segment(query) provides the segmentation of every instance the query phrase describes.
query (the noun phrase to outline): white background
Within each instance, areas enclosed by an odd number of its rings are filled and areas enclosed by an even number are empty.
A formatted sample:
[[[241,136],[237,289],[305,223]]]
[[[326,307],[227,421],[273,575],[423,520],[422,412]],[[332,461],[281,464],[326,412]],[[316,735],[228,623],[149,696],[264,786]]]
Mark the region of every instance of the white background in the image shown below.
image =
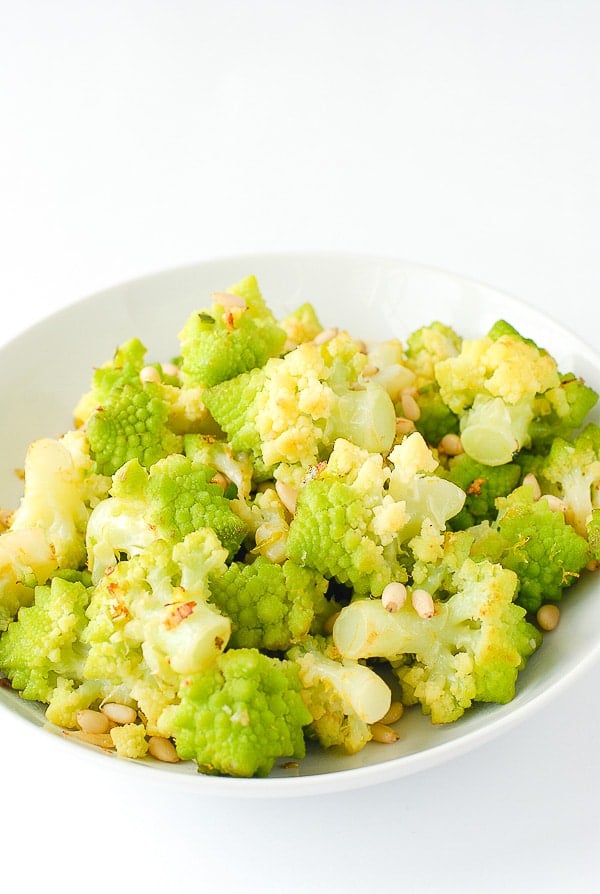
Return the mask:
[[[0,338],[5,341],[48,313],[105,286],[162,268],[229,254],[288,249],[329,249],[403,257],[473,276],[519,296],[599,346],[600,128],[600,6],[592,0],[333,2],[166,2],[1,1],[0,6]],[[310,798],[255,801],[199,797],[100,770],[86,760],[45,753],[39,738],[0,714],[0,813],[2,817],[2,878],[15,865],[19,890],[104,890],[284,892],[400,890],[411,892],[592,892],[600,882],[600,796],[598,700],[600,670],[597,666],[523,725],[460,759],[384,786]]]

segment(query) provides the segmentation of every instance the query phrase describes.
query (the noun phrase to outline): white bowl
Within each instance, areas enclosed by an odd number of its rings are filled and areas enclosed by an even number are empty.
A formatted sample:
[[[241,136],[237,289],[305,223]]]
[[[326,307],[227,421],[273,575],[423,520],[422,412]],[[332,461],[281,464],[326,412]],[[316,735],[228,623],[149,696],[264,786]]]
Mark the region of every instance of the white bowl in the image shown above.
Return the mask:
[[[488,286],[452,274],[393,259],[311,253],[298,253],[227,258],[155,274],[103,291],[46,318],[0,350],[0,421],[4,434],[0,450],[0,506],[15,506],[22,490],[13,470],[21,466],[27,445],[36,437],[56,436],[72,426],[72,409],[89,384],[92,368],[110,358],[119,343],[135,335],[148,347],[148,360],[167,360],[178,352],[177,332],[191,311],[202,306],[209,295],[254,272],[267,302],[279,317],[305,301],[313,302],[324,326],[339,326],[362,338],[404,337],[417,327],[438,320],[452,325],[460,334],[470,337],[484,334],[496,319],[503,317],[554,355],[561,370],[578,373],[593,387],[600,390],[600,359],[574,335],[523,303]],[[507,705],[477,705],[452,725],[435,726],[416,709],[409,711],[399,725],[400,739],[393,745],[370,744],[356,756],[343,756],[312,747],[297,768],[276,767],[268,779],[242,779],[202,776],[191,763],[168,765],[149,760],[129,761],[68,739],[45,721],[42,709],[6,689],[0,689],[0,709],[13,715],[21,735],[42,735],[48,747],[79,749],[93,760],[126,772],[147,774],[149,781],[180,785],[207,794],[259,797],[302,795],[362,787],[414,773],[463,753],[529,719],[533,713],[597,661],[600,654],[600,601],[597,597],[597,580],[590,575],[569,592],[564,602],[561,622],[520,676],[515,699]],[[600,422],[596,412],[589,417]]]

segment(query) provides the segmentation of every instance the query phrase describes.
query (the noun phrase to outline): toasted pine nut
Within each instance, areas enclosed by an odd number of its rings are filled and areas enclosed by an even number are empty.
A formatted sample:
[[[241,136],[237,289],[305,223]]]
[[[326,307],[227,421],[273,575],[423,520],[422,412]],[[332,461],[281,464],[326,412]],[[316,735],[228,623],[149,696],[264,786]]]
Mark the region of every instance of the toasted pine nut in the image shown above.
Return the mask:
[[[397,435],[409,434],[415,431],[414,421],[409,419],[405,417],[400,417],[396,419],[396,431]]]
[[[554,630],[558,624],[560,619],[560,610],[558,606],[554,604],[549,603],[541,606],[538,610],[536,617],[538,624],[542,630],[549,631]]]
[[[462,454],[464,451],[461,438],[457,434],[451,433],[447,433],[441,440],[438,446],[439,451],[449,456],[454,456]]]
[[[220,487],[224,489],[228,486],[228,481],[225,475],[221,471],[216,471],[212,478],[210,479],[210,483],[216,484]]]
[[[278,480],[275,485],[275,489],[284,507],[293,515],[295,514],[298,495],[297,490],[286,483]]]
[[[391,744],[397,741],[400,735],[391,727],[379,721],[371,725],[372,737],[373,741],[385,744]]]
[[[530,472],[524,476],[523,481],[523,485],[528,485],[532,487],[533,491],[533,498],[535,501],[539,500],[542,494],[541,488],[537,478],[534,474]]]
[[[324,344],[337,336],[339,331],[338,327],[330,327],[332,328],[325,329],[318,333],[313,340],[313,344],[318,346]]]
[[[361,339],[357,339],[356,342],[358,350],[359,353],[366,354],[368,353],[368,347],[365,341]]]
[[[132,707],[117,703],[107,703],[101,706],[101,710],[106,716],[110,720],[117,724],[122,725],[135,722],[137,719],[137,712]]]
[[[151,736],[148,742],[148,751],[154,758],[162,762],[175,763],[179,761],[179,757],[172,741],[164,737],[156,736]]]
[[[79,727],[84,733],[99,734],[104,734],[108,732],[110,727],[110,720],[106,715],[99,711],[88,709],[77,712],[76,719]]]
[[[69,737],[75,738],[80,741],[106,749],[113,749],[114,745],[111,737],[109,733],[102,734],[100,733],[89,733],[82,730],[63,730],[64,734]]]
[[[379,371],[379,367],[373,364],[366,364],[362,371],[362,375],[365,377],[371,377],[376,375]]]
[[[425,589],[418,588],[418,589],[413,590],[411,597],[412,605],[419,616],[423,618],[431,618],[435,613],[435,607],[432,595]]]
[[[381,719],[379,722],[385,725],[393,724],[399,720],[403,715],[404,711],[404,707],[402,703],[398,701],[393,701],[390,706],[386,714]]]
[[[555,512],[565,512],[567,507],[565,503],[558,497],[554,495],[548,494],[544,494],[539,498],[546,501],[550,509]]]
[[[382,605],[387,610],[391,612],[397,611],[405,604],[407,593],[405,585],[400,582],[392,582],[384,588],[381,597]]]
[[[162,380],[159,372],[155,367],[151,366],[146,366],[140,370],[139,376],[141,383],[158,383]]]
[[[412,394],[408,391],[404,391],[401,396],[401,404],[405,419],[406,418],[413,421],[417,421],[420,417],[421,413],[419,405]]]
[[[225,309],[237,308],[246,309],[247,307],[246,301],[240,296],[234,293],[222,292],[216,292],[211,295],[213,303],[219,304]]]

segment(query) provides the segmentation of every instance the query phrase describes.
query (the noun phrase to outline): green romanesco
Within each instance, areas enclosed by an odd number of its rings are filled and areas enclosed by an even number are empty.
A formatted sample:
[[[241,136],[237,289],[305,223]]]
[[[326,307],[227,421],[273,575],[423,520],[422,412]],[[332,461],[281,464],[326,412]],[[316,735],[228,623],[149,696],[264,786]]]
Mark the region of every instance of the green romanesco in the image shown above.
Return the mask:
[[[565,518],[583,538],[587,535],[587,527],[593,511],[600,503],[599,497],[600,485],[600,425],[590,422],[571,442],[557,437],[553,442],[546,459],[538,468],[538,478],[544,492],[553,494],[562,500],[566,507]]]
[[[397,665],[396,670],[406,704],[419,703],[434,723],[446,723],[457,719],[476,701],[506,703],[514,697],[518,673],[541,642],[541,633],[525,619],[525,610],[513,602],[517,584],[515,573],[487,560],[476,562],[468,558],[451,576],[451,589],[444,600],[435,600],[433,616],[421,616],[415,609],[410,598],[396,611],[388,611],[379,600],[357,600],[342,609],[333,627],[334,642],[341,655],[352,659],[384,658]]]
[[[301,759],[305,754],[304,727],[313,720],[302,699],[298,665],[294,662],[267,656],[255,649],[233,649],[221,655],[212,667],[203,672],[184,678],[179,690],[179,703],[165,709],[160,719],[160,730],[163,735],[174,738],[179,756],[184,760],[194,759],[203,773],[247,777],[268,775],[278,758]]]
[[[253,647],[270,651],[281,651],[304,639],[310,631],[321,626],[325,618],[337,608],[334,603],[332,609],[325,596],[327,581],[315,571],[300,567],[288,559],[282,565],[272,563],[263,556],[259,556],[250,564],[235,562],[230,565],[226,572],[211,580],[211,601],[232,620],[232,633],[230,643],[232,647]]]
[[[229,288],[225,293],[217,292],[212,295],[211,306],[191,314],[179,334],[181,346],[181,367],[184,385],[210,387],[240,374],[263,366],[269,358],[278,356],[283,350],[286,339],[286,332],[277,322],[265,303],[254,276],[250,276]]]
[[[236,554],[246,534],[246,525],[233,511],[219,484],[213,483],[214,470],[183,455],[174,454],[160,460],[146,471],[137,460],[128,461],[114,476],[110,496],[95,507],[88,522],[87,533],[88,562],[95,581],[123,554],[134,555],[158,538],[174,543],[193,531],[205,527],[211,527],[231,557]]]
[[[295,348],[301,344],[312,340],[324,330],[313,305],[308,302],[305,302],[279,321],[279,325],[285,332],[287,337],[284,347],[286,352]]]
[[[90,456],[88,440],[84,432],[78,431],[67,433],[58,439],[44,438],[32,442],[25,457],[24,478],[24,493],[19,506],[12,517],[10,527],[15,532],[38,528],[43,532],[60,568],[76,569],[85,565],[86,557],[85,535],[91,510],[108,494],[111,478],[97,473],[96,466]]]
[[[498,515],[494,527],[501,539],[503,549],[497,558],[504,566],[513,570],[518,576],[517,602],[533,613],[547,600],[557,601],[561,599],[564,590],[575,584],[591,557],[587,540],[576,532],[565,520],[563,513],[553,510],[543,497],[535,501],[531,486],[523,485],[504,498],[498,498]]]
[[[408,520],[405,503],[396,501],[386,492],[390,471],[380,454],[369,453],[342,439],[337,439],[327,463],[299,492],[295,515],[290,526],[287,543],[288,556],[298,564],[314,569],[327,578],[333,578],[361,595],[380,594],[389,580],[406,577],[399,560],[400,546],[399,535]]]
[[[537,411],[536,402],[540,396],[559,388],[560,378],[555,360],[550,355],[519,335],[508,332],[494,337],[487,336],[463,340],[459,355],[438,361],[435,365],[435,375],[442,399],[452,411],[460,417],[461,437],[465,451],[476,460],[487,465],[499,465],[510,461],[514,454],[531,443],[530,428]]]
[[[312,721],[307,729],[307,734],[318,741],[325,748],[337,747],[349,754],[354,754],[361,750],[373,737],[371,725],[384,717],[391,705],[391,690],[387,683],[371,668],[355,660],[341,659],[330,637],[318,636],[307,638],[302,644],[291,649],[286,655],[299,665],[303,699],[312,716]]]
[[[337,440],[327,463],[299,492],[295,516],[290,525],[287,546],[289,556],[299,564],[314,568],[324,575],[352,588],[357,595],[380,595],[387,582],[406,579],[406,571],[402,563],[403,543],[419,531],[426,517],[442,530],[446,520],[461,509],[465,496],[455,485],[429,473],[435,470],[437,462],[420,435],[414,432],[393,449],[389,457],[393,470],[385,463],[381,455],[369,453],[342,439]]]
[[[518,485],[521,475],[521,467],[515,463],[508,463],[498,466],[490,466],[479,463],[467,454],[464,453],[449,459],[447,469],[440,471],[441,475],[461,488],[466,494],[465,504],[462,510],[449,521],[449,526],[455,530],[467,528],[484,520],[495,520],[497,513],[496,498],[506,496]]]
[[[386,453],[393,444],[396,428],[394,404],[385,388],[360,374],[366,363],[366,356],[353,338],[342,332],[323,344],[305,343],[283,357],[270,359],[262,369],[242,375],[207,390],[205,400],[208,409],[226,433],[233,449],[249,452],[259,469],[273,470],[278,463],[297,464],[306,470],[326,456],[337,437],[343,437],[370,451]]]
[[[25,699],[49,703],[60,678],[82,682],[85,652],[80,643],[80,636],[87,622],[85,613],[90,597],[90,591],[79,582],[70,582],[56,576],[48,585],[38,586],[35,591],[35,602],[30,606],[20,608],[17,616],[0,639],[0,670],[11,680],[13,688],[19,690]]]
[[[0,534],[0,633],[4,631],[22,605],[27,606],[32,604],[36,586],[45,584],[58,566],[54,551],[41,528],[35,527],[12,531],[8,530]]]
[[[131,559],[120,562],[96,584],[87,612],[89,622],[81,637],[87,648],[83,679],[101,679],[119,691],[121,700],[135,703],[144,716],[150,733],[156,732],[158,719],[164,708],[175,701],[177,690],[184,676],[200,672],[211,666],[228,644],[232,624],[209,600],[209,581],[225,571],[226,552],[210,529],[201,529],[191,533],[174,545],[159,539]]]

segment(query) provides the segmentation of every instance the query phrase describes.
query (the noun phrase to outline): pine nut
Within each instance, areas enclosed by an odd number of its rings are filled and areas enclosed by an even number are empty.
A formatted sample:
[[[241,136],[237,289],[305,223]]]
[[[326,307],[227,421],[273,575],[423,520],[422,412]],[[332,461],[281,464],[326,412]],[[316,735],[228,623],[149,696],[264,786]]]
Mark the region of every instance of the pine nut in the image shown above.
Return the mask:
[[[107,718],[117,724],[122,725],[135,722],[137,719],[137,712],[132,707],[117,703],[106,703],[101,707],[101,711],[105,714]]]
[[[298,495],[297,490],[284,482],[278,480],[275,485],[275,489],[281,502],[291,515],[295,515]]]
[[[221,305],[224,309],[239,308],[245,310],[247,307],[246,301],[240,296],[233,293],[221,292],[216,292],[211,295],[212,302]]]
[[[418,588],[412,592],[411,599],[413,607],[417,613],[422,618],[431,618],[435,613],[435,607],[432,595],[426,590]]]
[[[401,403],[404,416],[406,418],[413,421],[417,421],[420,417],[421,413],[419,406],[413,395],[410,392],[406,391],[401,394]]]
[[[394,612],[398,611],[405,604],[407,593],[405,585],[400,582],[392,582],[385,587],[381,596],[382,605],[387,611]]]
[[[313,340],[313,344],[318,346],[324,344],[337,336],[339,331],[338,327],[333,327],[326,329],[317,334]]]
[[[84,733],[99,734],[104,734],[108,732],[110,727],[110,720],[106,715],[99,711],[88,709],[77,712],[76,719],[79,727]]]
[[[462,454],[464,451],[461,438],[457,434],[451,433],[447,433],[441,440],[438,446],[439,452],[450,456],[456,456]]]
[[[166,738],[158,736],[151,736],[148,742],[148,751],[154,758],[162,762],[175,763],[179,761],[179,757],[172,741]]]
[[[415,431],[414,421],[409,419],[405,417],[400,417],[396,419],[396,435],[402,435],[411,433]]]
[[[398,740],[399,734],[391,727],[379,721],[371,725],[372,737],[373,741],[385,744],[392,744]]]
[[[542,495],[541,488],[537,478],[534,474],[530,472],[524,476],[523,481],[523,485],[527,485],[532,487],[533,491],[533,498],[535,501],[539,500]]]
[[[362,375],[365,377],[371,377],[376,375],[379,371],[379,367],[373,364],[366,364],[362,371]]]
[[[381,719],[379,722],[385,725],[393,724],[403,717],[404,707],[402,703],[398,701],[393,701],[390,706],[386,714]]]
[[[139,374],[140,381],[144,384],[147,383],[158,383],[162,380],[159,371],[155,367],[151,366],[147,366],[142,368]]]
[[[162,363],[162,369],[164,374],[170,377],[179,377],[181,371],[179,367],[174,364],[170,363]]]
[[[542,630],[549,631],[554,630],[558,625],[560,618],[560,610],[557,605],[548,603],[541,606],[536,615],[536,619],[538,624]]]
[[[221,472],[217,471],[210,480],[210,483],[216,484],[224,490],[228,485],[228,481],[225,475]]]
[[[546,501],[550,509],[555,512],[565,512],[567,507],[565,503],[558,497],[554,495],[548,494],[544,494],[539,498]]]
[[[114,746],[112,739],[109,733],[104,734],[96,733],[90,733],[79,730],[64,730],[64,735],[76,739],[85,743],[97,746],[106,749],[112,750]]]

